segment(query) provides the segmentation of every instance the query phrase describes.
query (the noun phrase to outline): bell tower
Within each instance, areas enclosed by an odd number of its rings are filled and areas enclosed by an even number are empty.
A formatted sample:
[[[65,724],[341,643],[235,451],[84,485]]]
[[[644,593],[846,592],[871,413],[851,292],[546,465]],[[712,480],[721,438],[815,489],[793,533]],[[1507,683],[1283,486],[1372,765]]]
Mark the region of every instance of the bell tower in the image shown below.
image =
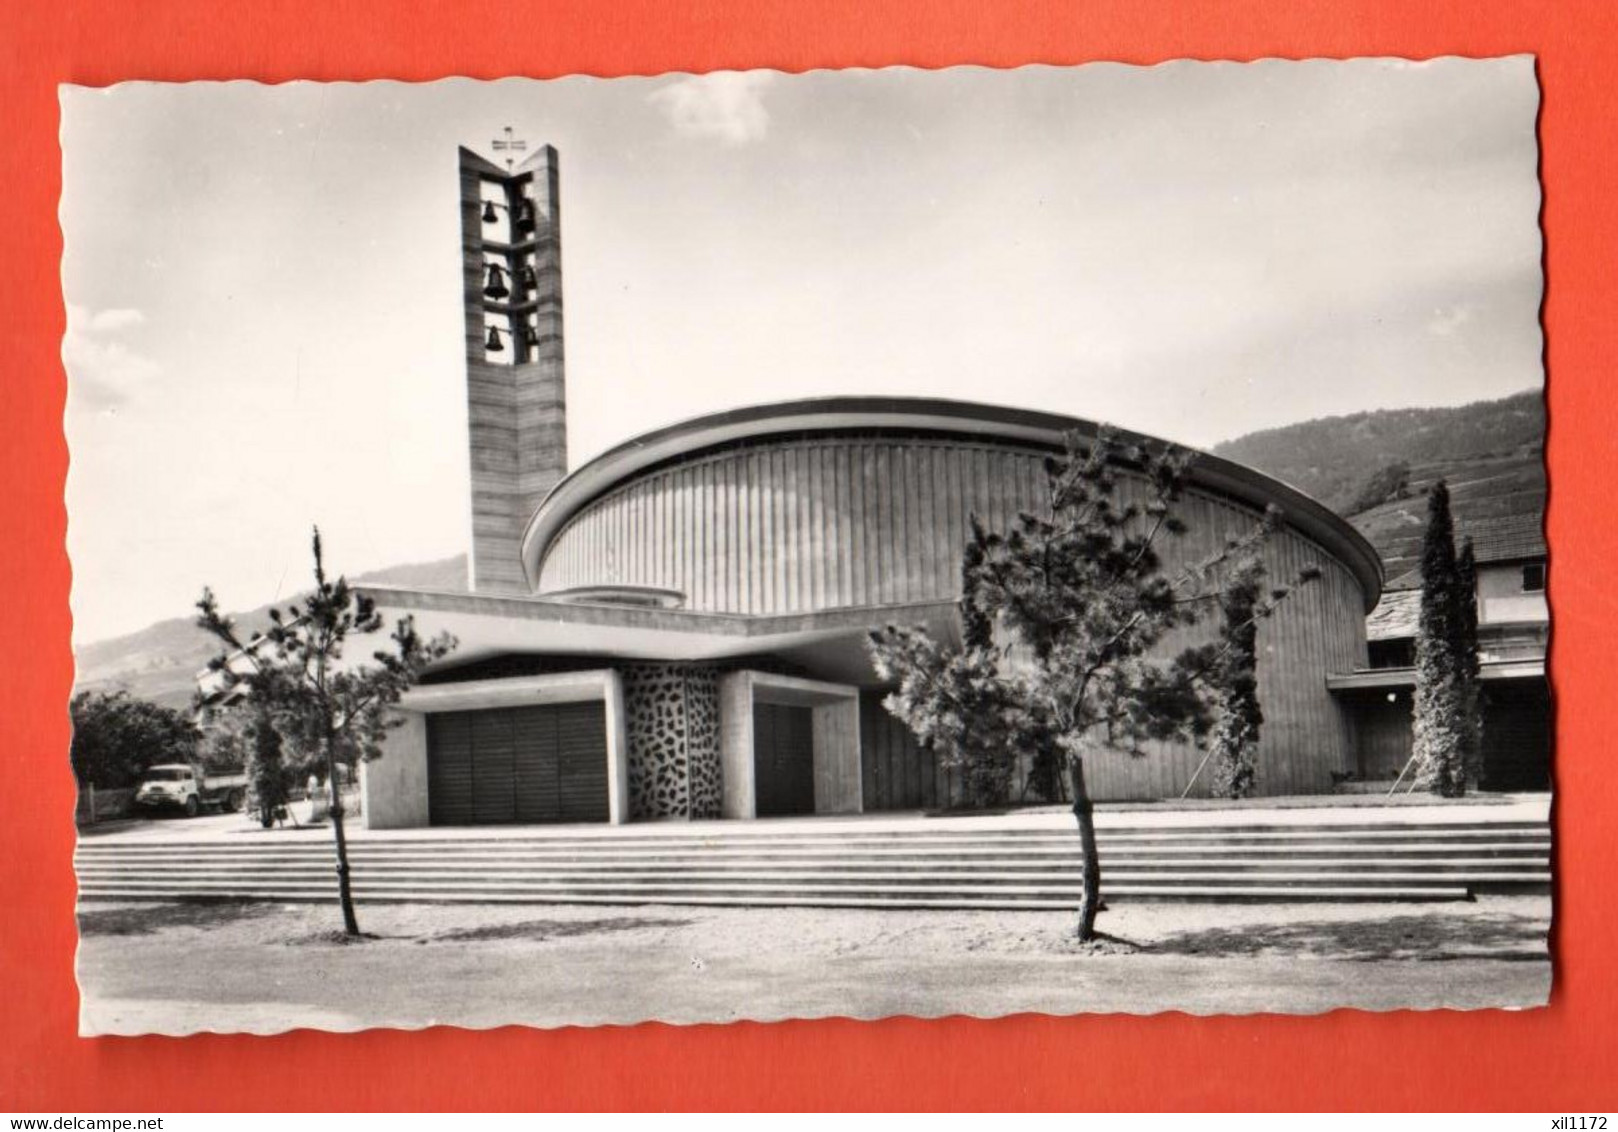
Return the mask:
[[[558,157],[556,149],[546,144],[520,161],[516,157],[526,146],[507,129],[505,138],[493,144],[509,156],[504,169],[462,146],[459,161],[472,524],[469,576],[474,592],[529,593],[519,555],[524,525],[542,498],[567,472]]]

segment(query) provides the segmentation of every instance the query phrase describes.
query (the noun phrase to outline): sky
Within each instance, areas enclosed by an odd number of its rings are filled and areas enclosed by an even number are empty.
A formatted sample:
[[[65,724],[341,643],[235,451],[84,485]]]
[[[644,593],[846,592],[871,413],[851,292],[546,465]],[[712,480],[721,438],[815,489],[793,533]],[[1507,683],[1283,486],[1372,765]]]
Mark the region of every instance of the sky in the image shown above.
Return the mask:
[[[307,584],[309,527],[320,524],[333,568],[352,573],[464,552],[469,530],[456,150],[462,143],[487,154],[504,127],[559,149],[570,466],[646,429],[738,405],[830,394],[933,395],[1067,412],[1199,446],[1314,417],[1381,408],[1460,404],[1541,384],[1538,89],[1530,56],[1496,60],[1380,60],[834,71],[415,84],[134,83],[62,90],[67,495],[76,643],[84,644],[188,613],[205,583],[232,609],[287,596]]]

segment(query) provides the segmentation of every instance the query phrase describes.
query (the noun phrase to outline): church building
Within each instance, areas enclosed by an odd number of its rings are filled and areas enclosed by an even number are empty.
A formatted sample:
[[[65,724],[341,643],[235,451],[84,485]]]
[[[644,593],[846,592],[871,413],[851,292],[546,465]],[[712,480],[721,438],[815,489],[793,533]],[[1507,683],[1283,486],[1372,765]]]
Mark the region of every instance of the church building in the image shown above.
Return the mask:
[[[1071,430],[1094,432],[1093,422],[1027,410],[931,399],[855,396],[758,405],[669,424],[567,469],[559,155],[547,145],[505,170],[463,148],[459,166],[472,526],[469,593],[363,587],[389,618],[411,614],[424,634],[453,633],[460,645],[406,696],[383,757],[363,766],[364,819],[371,828],[763,817],[945,808],[960,798],[961,783],[888,714],[865,645],[869,630],[889,623],[925,626],[940,639],[957,638],[958,572],[970,515],[1003,530],[1019,511],[1045,509],[1042,463]],[[1298,590],[1260,630],[1259,691],[1265,714],[1258,785],[1266,795],[1326,793],[1361,765],[1360,708],[1341,682],[1370,667],[1365,619],[1381,598],[1383,566],[1375,548],[1350,524],[1306,495],[1251,469],[1205,453],[1196,459],[1182,512],[1190,533],[1167,549],[1168,565],[1201,557],[1278,506],[1286,517],[1265,551],[1274,578],[1317,566],[1321,580]],[[1142,757],[1099,755],[1088,769],[1097,799],[1175,799],[1192,782],[1203,752],[1169,743]]]

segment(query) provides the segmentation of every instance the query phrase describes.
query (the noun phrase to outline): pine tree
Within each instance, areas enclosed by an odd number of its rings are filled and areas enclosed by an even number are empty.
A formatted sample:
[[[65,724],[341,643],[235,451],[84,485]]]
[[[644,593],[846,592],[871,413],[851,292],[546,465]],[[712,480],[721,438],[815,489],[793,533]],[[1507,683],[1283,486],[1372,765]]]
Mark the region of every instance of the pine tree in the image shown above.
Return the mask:
[[[981,531],[973,520],[974,533],[962,560],[959,609],[963,643],[959,650],[945,650],[925,636],[887,629],[871,634],[878,675],[897,681],[898,687],[884,702],[889,711],[901,718],[914,721],[912,729],[919,742],[936,753],[940,766],[962,774],[966,804],[981,808],[1004,804],[1009,796],[1016,751],[1005,739],[1014,726],[1010,718],[1012,703],[994,644],[993,617],[983,608],[979,595],[983,563]]]
[[[1455,550],[1449,492],[1442,479],[1429,491],[1428,522],[1424,538],[1421,563],[1422,586],[1416,652],[1416,676],[1413,724],[1417,786],[1448,798],[1463,795],[1466,787],[1466,755],[1473,728],[1467,676],[1472,662],[1461,655],[1465,633],[1460,571]]]
[[[215,595],[207,588],[197,603],[197,624],[220,641],[226,650],[208,663],[217,683],[213,695],[228,700],[245,699],[274,728],[282,747],[310,753],[324,769],[325,782],[338,783],[340,762],[378,758],[386,731],[400,722],[390,712],[428,664],[446,655],[457,644],[447,633],[427,642],[416,633],[412,617],[399,619],[391,636],[392,651],[374,651],[375,665],[343,664],[343,649],[351,636],[374,634],[383,628],[383,619],[370,598],[353,590],[342,576],[331,582],[325,572],[320,534],[316,528],[312,541],[315,589],[306,599],[283,610],[271,609],[268,629],[244,643],[230,618],[220,613]],[[331,808],[339,899],[347,935],[360,935],[352,896],[341,791],[333,788]]]
[[[1224,649],[1216,683],[1219,710],[1209,740],[1213,796],[1229,798],[1250,797],[1256,785],[1256,761],[1263,714],[1257,692],[1257,613],[1266,572],[1262,559],[1254,555],[1234,569],[1218,599],[1221,612],[1220,639]]]
[[[959,721],[953,692],[961,681],[995,689],[998,710],[976,717],[1008,750],[1039,748],[1066,772],[1082,852],[1082,890],[1077,930],[1080,940],[1093,940],[1102,891],[1093,809],[1085,778],[1085,757],[1103,747],[1141,754],[1146,741],[1201,739],[1210,724],[1209,690],[1226,648],[1218,643],[1189,648],[1168,659],[1153,654],[1169,632],[1196,624],[1217,597],[1215,582],[1222,568],[1257,554],[1280,517],[1277,512],[1209,557],[1171,573],[1161,564],[1160,543],[1186,533],[1177,511],[1192,457],[1179,449],[1123,442],[1107,428],[1092,440],[1076,433],[1068,437],[1066,459],[1050,458],[1045,467],[1049,518],[1023,513],[1005,534],[984,532],[975,522],[967,555],[974,564],[975,600],[1002,637],[993,648],[948,649],[920,629],[889,627],[871,638],[876,669],[901,684],[887,706],[920,737]],[[1132,483],[1144,482],[1144,500],[1124,502],[1119,495],[1120,469],[1128,467]],[[1252,618],[1268,617],[1279,597],[1254,602]],[[992,679],[980,654],[994,655]]]

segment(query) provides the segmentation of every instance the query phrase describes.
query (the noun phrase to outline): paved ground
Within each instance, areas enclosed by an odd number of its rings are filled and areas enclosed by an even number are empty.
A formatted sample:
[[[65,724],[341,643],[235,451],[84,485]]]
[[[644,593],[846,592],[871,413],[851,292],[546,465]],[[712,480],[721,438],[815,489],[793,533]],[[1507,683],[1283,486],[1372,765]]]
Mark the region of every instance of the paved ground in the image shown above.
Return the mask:
[[[334,906],[94,904],[81,911],[81,1030],[87,1034],[219,1031],[275,1032],[300,1027],[346,1030],[371,1026],[627,1024],[653,1018],[680,1023],[793,1017],[1101,1012],[1310,1013],[1346,1006],[1370,1010],[1541,1006],[1550,990],[1549,897],[1513,896],[1442,905],[1122,905],[1102,916],[1108,942],[1086,950],[1070,940],[1071,916],[1058,913],[391,905],[362,908],[362,926],[379,937],[351,945],[334,941]]]
[[[1245,803],[1201,800],[1105,804],[1096,807],[1099,828],[1186,827],[1253,823],[1290,826],[1375,824],[1380,822],[1463,823],[1483,821],[1547,821],[1549,814],[1550,794],[1475,795],[1465,799],[1444,800],[1422,795],[1402,795],[1392,800],[1363,794],[1256,799]],[[365,830],[362,819],[351,819],[347,827],[355,840],[532,838],[536,836],[585,838],[749,833],[918,831],[939,832],[990,828],[1071,831],[1075,825],[1070,811],[1058,805],[1015,809],[1005,813],[937,816],[915,812],[763,819],[745,821],[642,822],[616,826],[603,823],[536,827],[519,825],[380,830]],[[244,813],[196,817],[133,818],[82,828],[79,836],[96,843],[216,840],[269,842],[331,837],[329,825],[285,826],[266,831]]]

